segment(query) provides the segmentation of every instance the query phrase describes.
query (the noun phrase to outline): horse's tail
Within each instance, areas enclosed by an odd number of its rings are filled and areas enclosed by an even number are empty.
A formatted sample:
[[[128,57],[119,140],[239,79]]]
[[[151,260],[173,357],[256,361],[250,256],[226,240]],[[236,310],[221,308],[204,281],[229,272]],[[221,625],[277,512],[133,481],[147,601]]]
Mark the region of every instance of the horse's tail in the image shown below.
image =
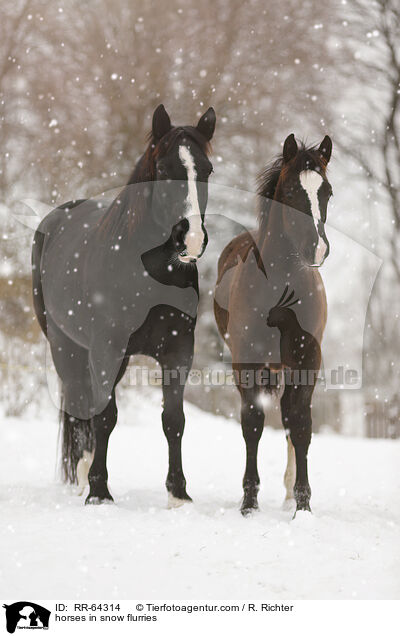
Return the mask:
[[[34,237],[32,248],[32,280],[33,304],[38,322],[43,332],[47,337],[47,327],[46,314],[42,288],[41,273],[41,259],[44,241],[45,236],[43,232],[36,231]]]
[[[83,420],[69,415],[64,409],[64,397],[62,394],[60,413],[61,442],[62,446],[62,463],[61,467],[63,480],[67,483],[76,484],[83,488],[87,482],[87,476],[93,457],[95,442],[93,426],[93,419]]]

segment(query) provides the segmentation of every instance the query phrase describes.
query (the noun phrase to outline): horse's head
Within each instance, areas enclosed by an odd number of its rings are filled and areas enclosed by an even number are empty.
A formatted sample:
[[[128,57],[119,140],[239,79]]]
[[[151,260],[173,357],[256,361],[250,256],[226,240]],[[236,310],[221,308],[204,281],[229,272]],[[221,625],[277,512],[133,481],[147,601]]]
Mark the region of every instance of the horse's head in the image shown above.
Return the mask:
[[[326,176],[326,168],[331,156],[332,142],[329,136],[325,136],[323,140],[319,146],[308,148],[298,145],[293,134],[285,139],[281,164],[281,168],[274,198],[282,204],[283,226],[284,235],[289,239],[295,251],[303,262],[310,266],[320,267],[329,254],[329,244],[325,231],[325,225],[327,218],[327,207],[329,199],[332,195],[332,188]]]
[[[208,156],[210,141],[214,133],[216,118],[213,108],[209,108],[199,120],[196,127],[188,126],[172,127],[170,118],[162,104],[154,111],[152,127],[152,155],[154,160],[152,206],[155,221],[160,224],[167,233],[180,261],[184,263],[195,263],[204,251],[207,243],[207,235],[204,224],[204,219],[208,195],[208,180],[213,168]]]

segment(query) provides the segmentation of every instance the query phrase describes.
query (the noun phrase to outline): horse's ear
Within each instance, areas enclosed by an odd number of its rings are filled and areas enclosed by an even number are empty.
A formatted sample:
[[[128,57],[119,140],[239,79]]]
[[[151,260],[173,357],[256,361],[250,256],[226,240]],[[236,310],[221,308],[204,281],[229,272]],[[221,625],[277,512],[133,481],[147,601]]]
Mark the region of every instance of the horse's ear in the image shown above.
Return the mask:
[[[295,157],[298,151],[298,146],[293,133],[285,139],[283,150],[283,158],[285,163],[289,162],[289,161]]]
[[[216,115],[214,110],[211,106],[202,116],[199,120],[197,125],[197,129],[209,142],[213,136],[215,128],[216,122]]]
[[[152,127],[152,135],[156,140],[160,140],[164,135],[170,131],[171,127],[171,121],[169,116],[165,109],[164,105],[160,104],[156,109],[153,114]]]
[[[328,163],[330,159],[332,151],[332,142],[331,138],[327,135],[326,135],[320,145],[318,150],[324,159],[326,163]]]

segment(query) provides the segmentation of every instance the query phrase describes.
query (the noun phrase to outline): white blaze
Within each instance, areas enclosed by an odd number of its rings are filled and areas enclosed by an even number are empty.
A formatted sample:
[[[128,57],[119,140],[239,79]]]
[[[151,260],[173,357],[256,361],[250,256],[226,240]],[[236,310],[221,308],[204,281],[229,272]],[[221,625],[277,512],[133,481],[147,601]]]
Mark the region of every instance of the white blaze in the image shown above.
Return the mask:
[[[301,185],[308,195],[311,207],[311,213],[313,218],[316,231],[318,235],[318,242],[315,254],[315,259],[317,263],[321,262],[324,256],[326,249],[326,242],[319,236],[318,227],[319,223],[321,220],[321,214],[318,197],[318,192],[323,180],[322,176],[317,172],[313,170],[306,170],[300,173],[299,177]]]
[[[186,235],[185,240],[188,256],[179,258],[184,261],[188,261],[190,257],[197,258],[201,252],[204,239],[204,233],[202,227],[202,222],[200,209],[198,200],[196,182],[196,172],[193,158],[189,150],[186,146],[179,146],[179,156],[187,172],[188,190],[188,195],[186,201],[186,212],[185,216],[189,222],[189,229]]]

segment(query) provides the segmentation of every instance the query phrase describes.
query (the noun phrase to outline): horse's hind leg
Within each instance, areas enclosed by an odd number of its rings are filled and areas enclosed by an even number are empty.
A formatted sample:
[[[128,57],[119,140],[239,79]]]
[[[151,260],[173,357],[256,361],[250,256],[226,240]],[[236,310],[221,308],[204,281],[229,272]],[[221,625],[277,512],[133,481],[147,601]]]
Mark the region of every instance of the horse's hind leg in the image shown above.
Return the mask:
[[[183,472],[182,461],[182,453],[181,448],[185,422],[183,407],[183,396],[185,384],[191,365],[191,359],[187,359],[186,364],[177,366],[176,364],[169,366],[167,360],[163,360],[163,407],[162,418],[163,430],[168,442],[169,454],[169,467],[166,482],[166,486],[168,493],[168,508],[178,507],[189,501],[193,501],[186,491],[186,480]]]
[[[296,503],[296,511],[301,510],[306,510],[310,511],[310,503],[311,491],[308,479],[308,469],[307,460],[308,450],[311,439],[312,424],[311,413],[311,400],[314,386],[292,385],[287,384],[285,388],[281,401],[282,421],[285,429],[289,430],[290,439],[294,446],[296,463],[296,476],[293,490]]]
[[[78,494],[82,496],[85,488],[89,483],[88,478],[89,471],[94,458],[94,451],[83,450],[83,453],[77,464],[76,472],[77,476]]]
[[[64,481],[68,483],[77,483],[81,495],[87,483],[87,475],[93,455],[93,438],[90,408],[92,402],[91,389],[89,382],[88,355],[87,351],[68,338],[52,320],[48,319],[45,324],[55,367],[62,384],[62,397],[60,411],[62,438],[62,470]]]
[[[99,504],[114,501],[108,489],[108,475],[106,463],[109,437],[116,424],[117,418],[117,408],[115,398],[115,391],[113,391],[111,399],[105,409],[99,414],[94,416],[93,421],[93,425],[95,440],[95,448],[93,460],[89,471],[88,478],[90,489],[89,493],[86,499],[86,504]]]

